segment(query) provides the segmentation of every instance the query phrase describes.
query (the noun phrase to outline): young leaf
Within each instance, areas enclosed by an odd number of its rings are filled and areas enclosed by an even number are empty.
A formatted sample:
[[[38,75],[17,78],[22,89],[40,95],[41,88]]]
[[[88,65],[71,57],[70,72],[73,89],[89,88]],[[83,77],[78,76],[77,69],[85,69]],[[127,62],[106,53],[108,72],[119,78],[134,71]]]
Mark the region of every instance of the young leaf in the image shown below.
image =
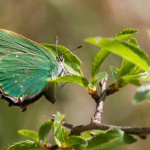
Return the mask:
[[[35,142],[28,140],[24,141],[21,141],[17,143],[16,143],[8,148],[7,150],[28,150],[38,148],[40,148],[39,145],[38,146]]]
[[[106,77],[107,75],[107,73],[106,72],[102,72],[98,74],[93,78],[95,79],[91,79],[89,82],[89,86],[88,84],[89,89],[91,89],[97,87],[97,86],[100,82],[100,81]]]
[[[146,85],[142,85],[138,88],[133,100],[134,103],[138,103],[146,99],[149,99],[150,97],[150,84],[144,84]]]
[[[132,37],[132,38],[129,39],[128,42],[138,47],[139,47],[138,43],[136,39]]]
[[[150,74],[146,72],[143,72],[138,74],[132,75],[123,76],[120,78],[121,79],[117,81],[117,84],[121,86],[124,86],[128,84],[128,83],[132,83],[132,81],[150,81]]]
[[[119,77],[119,78],[123,76],[128,74],[129,75],[135,74],[135,73],[137,69],[135,68],[138,68],[134,65],[136,64],[134,64],[129,61],[125,59],[123,59],[122,64],[120,69],[117,69],[117,73]],[[129,39],[128,42],[138,47],[138,43],[136,39],[132,37],[132,38]]]
[[[92,138],[92,140],[90,140],[88,145],[87,150],[106,150],[116,148],[120,146],[121,146],[125,145],[130,144],[136,141],[137,140],[133,137],[129,135],[118,129],[111,129],[113,130],[109,130],[103,133],[101,133]]]
[[[99,70],[103,62],[109,54],[110,52],[107,50],[102,48],[97,54],[95,58],[94,59],[92,66],[92,77],[94,78],[97,73]]]
[[[138,31],[134,29],[124,29],[124,30],[120,32],[120,33],[116,35],[115,39],[117,39],[121,41],[126,39],[136,34],[137,32],[138,34]]]
[[[120,69],[117,69],[117,73],[119,77],[121,77],[127,75],[127,74],[130,75],[130,73],[133,69],[135,66],[134,64],[125,59],[123,59],[122,64]],[[133,71],[132,73],[134,73]]]
[[[147,32],[150,39],[150,29],[147,30]]]
[[[67,142],[68,136],[68,131],[66,130],[65,129],[62,125],[62,123],[64,119],[64,115],[61,115],[58,111],[55,117],[54,124],[53,122],[54,127],[54,131],[53,136],[54,134],[54,139],[56,143],[59,147],[63,147],[64,146],[65,147]]]
[[[54,123],[56,122],[63,123],[61,122],[65,119],[65,115],[61,115],[60,111],[59,113],[58,111],[55,117]]]
[[[61,77],[60,77],[54,80],[53,80],[50,78],[47,79],[47,81],[64,82],[67,82],[76,83],[82,86],[87,87],[88,87],[88,81],[84,76],[72,75],[66,75]]]
[[[56,45],[50,44],[42,44],[43,46],[49,49],[51,50],[49,51],[53,51],[52,52],[55,56],[59,55],[57,56],[61,56],[63,55],[65,60],[64,65],[65,68],[71,73],[77,75],[82,75],[81,68],[80,70],[81,62],[78,57],[73,54],[70,50],[65,47],[61,46],[58,45],[57,48],[58,53],[57,55],[56,49]]]
[[[65,129],[61,124],[57,122],[57,123],[54,124],[54,139],[56,143],[59,147],[66,147],[67,146],[66,142],[67,143],[68,134],[68,130],[65,130]]]
[[[106,131],[98,130],[89,130],[91,131],[86,131],[80,136],[84,138],[84,139],[88,139],[92,137],[93,137],[93,133],[95,135],[101,134],[99,133],[104,133]]]
[[[144,80],[145,76],[145,73],[142,73],[134,75],[122,76],[120,80],[118,80],[118,85],[122,86],[122,87],[126,85],[132,81],[135,80],[140,80],[138,81],[143,80]]]
[[[39,130],[38,134],[39,136],[39,140],[40,140],[44,141],[51,129],[53,125],[53,123],[50,119],[49,121],[47,121],[43,124],[42,125]]]
[[[138,87],[142,85],[141,84],[139,80],[130,80],[129,84],[130,84],[134,85]]]
[[[117,68],[113,66],[110,66],[110,69],[112,73],[113,78],[115,82],[116,83],[118,79],[118,77]]]
[[[99,46],[108,50],[126,59],[137,66],[146,71],[150,72],[149,67],[147,63],[148,62],[150,61],[148,57],[147,56],[144,52],[140,51],[138,47],[135,48],[135,46],[130,44],[129,42],[125,42],[127,43],[120,41],[116,40],[107,38],[102,38],[98,37],[96,38],[92,38],[86,39],[86,41],[92,44]],[[146,61],[146,62],[143,60],[145,57]]]
[[[67,144],[73,148],[75,150],[82,150],[86,148],[87,146],[87,141],[83,138],[79,136],[70,136],[67,141]]]
[[[36,143],[38,140],[38,133],[34,131],[30,130],[18,130],[18,133],[31,139],[35,141]]]
[[[150,81],[150,73],[146,72],[143,72],[138,74],[141,75],[138,79],[140,81]]]

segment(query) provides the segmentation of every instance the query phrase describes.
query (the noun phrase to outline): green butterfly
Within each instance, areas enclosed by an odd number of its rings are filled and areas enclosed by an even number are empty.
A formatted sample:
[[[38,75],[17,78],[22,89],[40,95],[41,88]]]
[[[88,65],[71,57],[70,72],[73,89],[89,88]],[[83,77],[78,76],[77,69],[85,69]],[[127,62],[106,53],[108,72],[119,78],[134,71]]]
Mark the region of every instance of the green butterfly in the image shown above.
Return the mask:
[[[63,75],[67,72],[67,66],[70,67],[67,63],[64,63],[64,58],[55,56],[51,51],[57,48],[55,45],[42,45],[11,31],[0,29],[0,93],[4,99],[8,101],[10,106],[12,105],[20,107],[22,111],[26,110],[26,106],[31,103],[37,100],[43,95],[50,101],[54,103],[56,98],[55,95],[55,86],[56,86],[54,82],[48,82],[47,79],[49,78],[53,79]],[[68,54],[64,57],[66,57],[67,62],[72,61],[70,58],[73,57],[77,64],[73,68],[76,73],[80,75],[80,68],[79,70],[80,61],[72,54]],[[64,47],[58,46],[59,52],[62,53],[59,49],[65,49]]]

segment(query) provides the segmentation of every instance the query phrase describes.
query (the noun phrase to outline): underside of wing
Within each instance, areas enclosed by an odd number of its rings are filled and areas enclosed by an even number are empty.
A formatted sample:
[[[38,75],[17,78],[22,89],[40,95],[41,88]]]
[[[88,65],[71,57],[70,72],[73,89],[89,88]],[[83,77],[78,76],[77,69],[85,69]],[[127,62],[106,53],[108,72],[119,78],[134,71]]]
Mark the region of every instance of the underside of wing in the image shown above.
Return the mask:
[[[35,42],[20,35],[11,31],[6,30],[2,29],[0,29],[0,57],[1,57],[5,55],[11,54],[15,52],[28,53],[37,54],[42,56],[48,59],[54,64],[56,63],[56,59],[54,55],[52,54],[50,50],[49,50],[43,46]]]
[[[46,87],[47,83],[46,79],[50,77],[52,77],[52,72],[53,74],[57,73],[57,67],[55,66],[42,56],[34,54],[27,54],[18,52],[16,53],[12,53],[12,54],[1,57],[0,62],[0,92],[5,99],[14,105],[20,106],[27,105],[32,102],[38,99],[43,93],[44,88]]]

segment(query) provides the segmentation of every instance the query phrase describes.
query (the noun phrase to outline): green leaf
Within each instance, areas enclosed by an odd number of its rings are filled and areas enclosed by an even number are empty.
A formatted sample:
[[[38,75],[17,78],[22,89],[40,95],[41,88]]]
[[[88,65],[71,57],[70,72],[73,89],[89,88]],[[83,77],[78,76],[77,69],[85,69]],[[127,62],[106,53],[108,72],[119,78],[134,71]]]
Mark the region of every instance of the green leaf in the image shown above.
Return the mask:
[[[141,74],[132,75],[124,76],[120,78],[122,79],[118,80],[118,85],[123,86],[127,85],[129,83],[131,82],[129,81],[138,80],[140,81],[141,79],[141,81],[145,79],[146,74],[144,73],[139,73]]]
[[[58,111],[57,114],[56,114],[54,122],[59,122],[60,123],[65,119],[65,115],[61,115],[60,111],[59,113]]]
[[[130,144],[136,141],[137,140],[133,137],[129,135],[118,129],[111,129],[113,130],[109,130],[103,133],[101,133],[92,138],[92,140],[90,140],[88,145],[87,150],[107,150],[115,148],[121,146],[125,145]]]
[[[148,65],[150,65],[150,58],[146,52],[134,44],[128,42],[122,41],[119,42],[131,50],[138,55],[141,59],[145,60]]]
[[[137,67],[134,65],[136,64],[134,64],[129,61],[125,59],[123,59],[122,64],[120,69],[117,69],[117,73],[119,77],[120,79],[120,77],[128,74],[129,75],[135,74],[137,70]],[[136,39],[132,37],[132,38],[128,40],[128,42],[135,45],[136,46],[138,46],[138,43]]]
[[[50,79],[52,78],[46,80],[48,81],[63,82],[67,82],[76,83],[82,86],[87,87],[88,87],[88,81],[84,76],[72,75],[66,75],[61,77],[60,77],[54,80]]]
[[[133,100],[134,103],[138,103],[146,99],[149,99],[150,97],[150,84],[146,84],[142,85],[138,88]]]
[[[124,29],[124,30],[120,32],[120,33],[116,35],[115,39],[122,40],[124,40],[136,34],[137,32],[138,34],[138,31],[134,29]]]
[[[8,148],[7,150],[28,150],[40,148],[39,145],[38,146],[35,142],[28,140],[24,141],[21,141],[17,143],[16,143]]]
[[[106,131],[96,130],[89,130],[91,131],[86,131],[80,136],[83,137],[84,139],[88,139],[92,137],[94,136],[92,135],[98,135],[96,134],[104,133]]]
[[[49,121],[47,121],[43,124],[42,125],[39,130],[38,134],[39,136],[39,140],[40,140],[44,141],[51,129],[53,125],[53,123],[50,119]]]
[[[71,73],[77,75],[82,75],[81,68],[80,70],[81,62],[78,57],[73,54],[70,50],[65,47],[59,45],[57,46],[58,56],[62,56],[63,55],[65,60],[64,65],[65,68]],[[50,44],[42,44],[43,46],[47,48],[51,51],[52,51],[52,53],[56,56],[57,56],[56,49],[56,45]]]
[[[66,129],[58,123],[55,123],[54,126],[54,139],[56,143],[59,147],[66,147],[67,143],[66,145],[67,141],[68,135],[68,130],[64,130]]]
[[[62,126],[62,123],[64,119],[64,115],[61,115],[58,111],[55,117],[54,124],[53,122],[54,127],[54,131],[53,136],[54,134],[54,139],[57,145],[60,147],[64,146],[64,148],[67,142],[68,136],[68,130],[64,130],[66,129]]]
[[[135,66],[134,64],[125,59],[123,59],[122,64],[120,69],[117,69],[117,73],[119,77],[121,77],[128,74],[129,76],[130,74],[130,73],[133,69]],[[134,73],[133,71],[132,73]]]
[[[117,82],[118,78],[117,68],[114,66],[110,66],[110,69],[112,73],[113,78],[115,83]]]
[[[30,130],[18,130],[18,133],[33,140],[36,142],[38,141],[38,137],[39,137],[37,132]]]
[[[82,150],[86,148],[87,146],[87,141],[83,138],[79,136],[70,136],[67,141],[67,144],[73,148],[75,149],[73,150]]]
[[[147,30],[147,32],[150,39],[150,29]]]
[[[128,42],[138,47],[139,47],[138,44],[137,40],[136,39],[132,37],[132,38],[129,39]]]
[[[144,73],[141,73],[133,75],[122,76],[120,79],[120,80],[117,81],[117,84],[121,86],[124,86],[128,84],[128,83],[132,83],[132,81],[137,81],[135,80],[140,81],[150,81],[150,74],[146,72],[142,72]]]
[[[106,72],[102,72],[98,74],[93,78],[95,79],[91,79],[89,82],[89,86],[88,84],[89,89],[93,89],[93,88],[97,87],[97,86],[100,82],[100,81],[106,77],[107,75],[107,73]]]
[[[145,53],[146,52],[142,51],[137,47],[135,47],[132,43],[132,45],[128,42],[124,42],[108,38],[102,38],[98,37],[96,38],[92,38],[86,39],[86,41],[92,44],[99,46],[108,50],[126,59],[137,66],[146,71],[150,72],[149,67],[147,63],[148,62],[150,61],[148,57]],[[142,59],[146,59],[145,61]]]
[[[142,85],[141,84],[139,80],[130,80],[130,82],[129,83],[138,87]]]
[[[94,59],[92,66],[92,77],[96,76],[95,75],[99,70],[103,62],[109,54],[111,52],[106,49],[102,48],[98,53]],[[132,36],[138,32],[137,30],[133,29],[126,29],[124,30],[118,34],[115,38],[119,40],[124,40]],[[91,38],[89,42],[89,39],[85,39],[86,42],[92,43],[94,44],[95,42],[91,40],[93,38]],[[133,39],[130,40],[133,42]],[[135,39],[134,42],[135,44]]]
[[[141,75],[138,79],[140,81],[150,81],[150,73],[146,72],[143,72],[138,74]]]
[[[110,52],[107,50],[102,48],[97,54],[95,58],[94,59],[92,66],[92,77],[94,78],[97,73],[99,70],[103,62],[109,54]]]

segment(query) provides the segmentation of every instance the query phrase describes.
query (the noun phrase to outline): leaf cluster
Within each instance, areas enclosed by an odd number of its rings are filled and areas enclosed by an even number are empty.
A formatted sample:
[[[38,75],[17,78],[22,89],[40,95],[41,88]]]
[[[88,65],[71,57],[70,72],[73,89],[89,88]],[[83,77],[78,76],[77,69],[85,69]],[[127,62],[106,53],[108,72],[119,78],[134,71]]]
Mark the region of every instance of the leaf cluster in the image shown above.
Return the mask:
[[[96,93],[97,88],[106,76],[108,76],[107,72],[100,72],[101,67],[104,62],[107,58],[110,53],[113,53],[121,57],[122,59],[121,67],[119,69],[115,66],[110,66],[110,70],[111,70],[114,81],[114,83],[112,83],[114,89],[115,88],[117,92],[119,90],[118,89],[125,86],[129,84],[132,84],[138,87],[139,87],[133,101],[136,103],[150,98],[149,90],[149,86],[150,84],[145,85],[141,85],[141,81],[149,81],[150,79],[150,58],[146,52],[142,49],[140,47],[137,41],[133,36],[138,33],[138,31],[134,29],[125,29],[119,33],[114,37],[112,38],[94,37],[85,39],[85,42],[87,42],[96,46],[99,47],[99,50],[93,61],[91,69],[91,78],[89,81],[85,76],[84,77],[80,68],[81,62],[73,53],[66,48],[62,46],[58,46],[58,51],[59,55],[64,55],[65,61],[65,65],[66,69],[70,72],[70,74],[65,76],[60,77],[52,81],[59,82],[67,82],[76,83],[86,88],[90,94]],[[43,44],[48,48],[56,55],[56,47],[57,46],[48,44]],[[148,36],[150,32],[148,29]],[[48,79],[49,82],[52,79]]]
[[[64,118],[65,116],[60,114],[58,111],[53,122],[52,120],[47,121],[41,125],[38,132],[37,132],[30,130],[19,130],[18,133],[28,138],[28,140],[18,142],[11,146],[6,149],[9,150],[44,150],[53,149],[68,150],[72,149],[77,150],[105,150],[116,147],[125,145],[130,144],[136,141],[136,139],[120,130],[116,129],[109,130],[105,132],[105,131],[94,130],[88,131],[84,133],[80,136],[70,136],[68,131],[63,125]],[[50,137],[49,133],[52,130],[55,143],[50,143],[47,139],[47,137]]]

